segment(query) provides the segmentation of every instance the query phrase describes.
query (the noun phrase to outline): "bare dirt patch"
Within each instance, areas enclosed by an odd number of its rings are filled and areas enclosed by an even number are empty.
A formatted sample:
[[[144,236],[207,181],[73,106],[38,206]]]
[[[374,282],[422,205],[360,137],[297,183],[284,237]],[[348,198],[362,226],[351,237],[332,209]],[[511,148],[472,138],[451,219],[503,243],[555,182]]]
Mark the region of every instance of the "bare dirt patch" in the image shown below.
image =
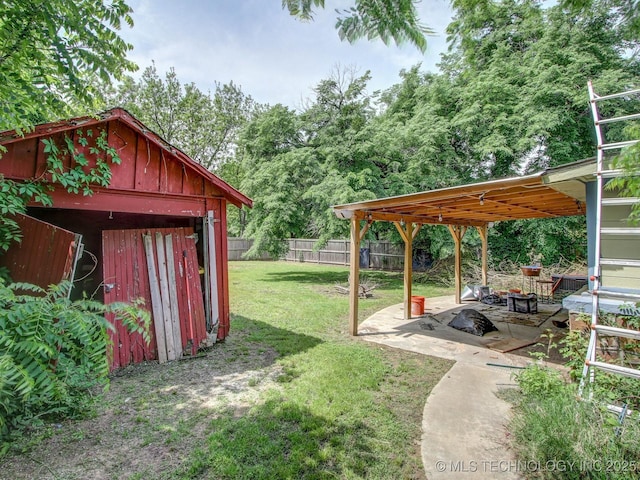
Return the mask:
[[[101,398],[95,416],[81,421],[71,421],[27,433],[25,437],[31,436],[31,444],[23,454],[11,454],[2,459],[1,479],[86,479],[155,478],[162,472],[172,471],[196,448],[205,441],[209,421],[224,413],[240,415],[258,403],[265,390],[278,388],[278,377],[282,374],[280,366],[274,362],[277,356],[276,352],[262,345],[250,344],[239,332],[198,357],[164,364],[143,364],[122,369],[114,374],[109,391]]]

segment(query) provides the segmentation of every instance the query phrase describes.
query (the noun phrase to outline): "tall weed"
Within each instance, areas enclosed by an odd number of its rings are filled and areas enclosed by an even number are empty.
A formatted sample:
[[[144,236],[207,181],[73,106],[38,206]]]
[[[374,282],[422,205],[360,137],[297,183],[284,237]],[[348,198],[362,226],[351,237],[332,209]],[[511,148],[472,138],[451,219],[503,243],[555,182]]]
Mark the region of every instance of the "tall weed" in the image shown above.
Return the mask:
[[[515,450],[522,465],[535,466],[527,471],[528,478],[545,479],[580,479],[625,480],[640,477],[640,418],[637,413],[619,422],[616,416],[608,411],[603,403],[589,402],[578,399],[575,384],[563,383],[557,372],[539,365],[534,365],[526,369],[516,378],[523,394],[516,400],[515,413],[510,425]]]

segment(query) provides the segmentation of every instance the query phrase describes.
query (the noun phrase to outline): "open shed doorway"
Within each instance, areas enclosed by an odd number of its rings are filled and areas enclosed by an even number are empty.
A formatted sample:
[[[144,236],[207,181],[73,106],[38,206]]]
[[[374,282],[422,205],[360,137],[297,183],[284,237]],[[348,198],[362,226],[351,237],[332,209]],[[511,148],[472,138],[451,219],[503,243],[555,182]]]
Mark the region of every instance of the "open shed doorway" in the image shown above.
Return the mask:
[[[120,230],[170,228],[191,228],[198,237],[202,239],[202,219],[195,218],[113,212],[107,212],[52,208],[44,208],[34,207],[28,209],[27,215],[75,233],[81,235],[84,247],[82,253],[77,262],[72,298],[80,298],[86,296],[104,303],[104,282],[102,248],[102,232],[108,230]],[[203,253],[199,250],[199,262],[203,261]]]
[[[207,219],[200,218],[43,208],[29,208],[29,215],[83,237],[84,247],[77,258],[72,298],[88,297],[108,304],[114,302],[131,302],[139,298],[144,299],[146,308],[152,313],[151,343],[146,346],[139,334],[129,334],[115,318],[108,318],[115,328],[110,334],[113,346],[110,358],[111,369],[150,360],[167,361],[194,354],[202,346],[215,343],[220,315],[216,251],[209,252],[212,242],[208,242]],[[151,238],[152,250],[145,249],[145,237]],[[49,265],[45,258],[40,265]],[[158,243],[157,236],[161,236],[161,247]]]

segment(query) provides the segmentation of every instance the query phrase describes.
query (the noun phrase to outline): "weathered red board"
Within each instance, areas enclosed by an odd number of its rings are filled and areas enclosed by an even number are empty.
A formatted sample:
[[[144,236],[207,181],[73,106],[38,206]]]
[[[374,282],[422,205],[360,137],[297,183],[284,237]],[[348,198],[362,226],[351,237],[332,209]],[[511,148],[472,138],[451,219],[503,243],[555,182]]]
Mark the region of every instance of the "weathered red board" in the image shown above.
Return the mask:
[[[18,213],[14,218],[20,228],[22,235],[22,241],[13,243],[7,252],[0,255],[0,265],[8,269],[12,281],[30,283],[45,288],[53,284],[57,284],[64,280],[70,279],[75,260],[76,250],[78,246],[78,236],[74,233],[34,218]]]
[[[171,234],[172,239],[178,298],[178,308],[182,341],[182,350],[186,350],[190,337],[190,316],[194,326],[194,343],[196,347],[207,337],[205,321],[204,303],[193,230],[184,228],[165,228],[159,229],[115,230],[103,231],[102,237],[103,245],[104,299],[106,304],[117,302],[129,302],[137,298],[144,298],[147,310],[151,311],[151,297],[143,239],[143,235],[155,236],[157,231],[164,236]],[[110,359],[111,369],[119,368],[134,363],[157,359],[157,347],[152,324],[150,331],[152,340],[150,345],[145,345],[141,336],[135,333],[131,334],[112,316],[107,319],[116,327],[116,331],[110,333],[113,349]],[[187,253],[186,262],[186,273],[184,267],[183,251]],[[190,296],[187,300],[187,283]],[[159,268],[156,257],[156,270]]]
[[[103,230],[123,232],[132,227],[141,231],[161,231],[165,227],[192,226],[200,232],[207,228],[203,219],[214,212],[215,263],[212,258],[205,258],[204,242],[195,247],[174,245],[174,263],[181,266],[183,258],[178,258],[186,247],[194,277],[189,284],[193,296],[203,297],[195,257],[199,255],[204,264],[208,280],[214,281],[217,288],[217,305],[212,305],[212,320],[218,320],[217,339],[222,340],[228,335],[230,322],[228,285],[226,208],[229,202],[237,207],[252,206],[250,199],[161,138],[123,109],[116,108],[99,114],[37,125],[31,132],[0,131],[0,145],[6,148],[0,166],[0,176],[15,181],[46,180],[47,156],[44,140],[55,140],[63,152],[65,145],[71,144],[78,154],[84,154],[90,169],[96,165],[96,155],[92,148],[100,134],[106,132],[108,146],[118,153],[121,163],[111,165],[112,178],[108,187],[92,186],[93,195],[74,194],[57,184],[51,184],[50,196],[53,202],[50,213],[38,203],[30,205],[40,218],[79,233],[94,250],[114,252],[98,261],[105,271],[98,270],[85,283],[120,286],[112,293],[105,288],[105,301],[126,300],[140,296],[145,298],[151,311],[148,273],[144,269],[146,260],[142,240],[129,238],[127,233],[102,235]],[[113,359],[112,368],[155,358],[156,345],[144,346],[140,338],[116,332],[117,357]],[[194,313],[196,320],[196,344],[206,337],[206,322],[197,316],[205,318],[199,302]],[[61,153],[64,168],[75,168],[71,155]],[[186,323],[181,323],[183,343],[189,340],[185,331]],[[207,284],[207,298],[216,297]],[[184,298],[179,301],[182,316],[185,302]],[[115,282],[111,279],[116,273],[121,281]],[[106,240],[102,247],[98,245],[101,239]],[[215,272],[209,267],[215,264]]]
[[[64,145],[65,136],[69,137],[78,153],[85,153],[90,168],[95,165],[95,155],[89,153],[90,148],[94,146],[99,133],[106,130],[108,143],[117,153],[121,160],[119,164],[111,165],[112,178],[108,188],[94,188],[95,192],[134,192],[161,195],[167,195],[166,204],[179,197],[204,205],[205,198],[221,197],[239,207],[243,205],[251,206],[251,200],[151,131],[123,109],[116,108],[93,117],[82,117],[65,121],[40,125],[30,133],[0,132],[0,142],[6,149],[0,164],[0,173],[11,180],[24,180],[41,177],[47,168],[47,156],[41,138],[52,138],[60,145]],[[56,208],[83,208],[82,195],[67,194],[64,188],[56,187],[58,191]],[[91,209],[111,211],[117,208],[104,203],[91,204]],[[182,216],[203,216],[203,213],[184,210]],[[71,167],[71,158],[68,154],[63,160],[65,167]],[[81,145],[78,132],[84,132],[83,137],[89,144]],[[157,210],[149,213],[163,213]]]

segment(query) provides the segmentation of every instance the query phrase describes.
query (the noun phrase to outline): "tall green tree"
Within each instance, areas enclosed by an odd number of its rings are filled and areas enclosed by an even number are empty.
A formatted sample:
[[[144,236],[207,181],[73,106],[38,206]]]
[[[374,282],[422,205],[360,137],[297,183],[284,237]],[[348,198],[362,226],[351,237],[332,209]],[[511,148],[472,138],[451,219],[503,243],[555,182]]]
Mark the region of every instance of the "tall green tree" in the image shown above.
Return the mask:
[[[313,101],[296,119],[297,142],[289,142],[288,156],[301,149],[320,174],[312,181],[291,183],[285,211],[295,204],[299,214],[280,239],[302,232],[323,239],[347,235],[347,224],[336,219],[330,205],[521,174],[593,156],[595,151],[586,88],[587,80],[594,79],[606,92],[618,85],[631,84],[638,76],[638,59],[624,55],[638,45],[627,37],[618,11],[606,0],[595,2],[588,12],[570,13],[559,7],[544,9],[534,0],[483,1],[460,6],[449,30],[451,48],[443,58],[440,74],[421,73],[419,65],[401,73],[401,82],[377,97],[365,93],[369,75],[334,76],[318,83]],[[563,249],[557,242],[559,231],[584,232],[583,218],[549,222],[511,222],[501,225],[493,244],[495,255],[517,257],[520,253],[535,250],[551,263],[562,255],[582,255],[581,251]],[[250,180],[253,198],[270,197],[278,190],[260,186],[281,180],[259,176],[267,168],[276,175],[272,162],[286,162],[269,154],[246,150],[247,155],[263,155],[266,161],[253,163],[251,174],[261,181]],[[275,239],[282,234],[267,224],[261,229],[259,215],[252,214],[250,234]],[[513,238],[520,232],[526,232],[516,252],[499,239]],[[370,229],[371,235],[395,236],[393,229],[376,224]],[[448,250],[444,241],[418,240],[437,249],[435,257]],[[245,138],[260,142],[260,130],[253,129]],[[440,235],[427,228],[424,235]]]
[[[593,128],[589,114],[586,84],[590,78],[606,92],[632,82],[638,72],[638,60],[624,57],[623,51],[634,45],[625,39],[618,14],[607,1],[595,2],[588,12],[572,15],[557,6],[545,10],[535,1],[508,0],[497,2],[489,1],[471,10],[460,9],[447,30],[460,55],[449,57],[443,64],[443,70],[451,75],[459,94],[457,111],[452,120],[460,137],[470,146],[469,153],[478,165],[482,165],[488,178],[525,172],[581,159],[594,155]]]
[[[278,105],[258,117],[244,129],[240,150],[245,176],[241,187],[254,201],[254,207],[249,216],[246,234],[255,240],[250,255],[267,251],[273,255],[280,255],[286,247],[284,239],[292,237],[318,237],[322,240],[344,235],[348,226],[334,217],[331,208],[334,204],[374,198],[382,192],[381,184],[385,181],[387,160],[376,154],[374,143],[368,138],[374,133],[366,128],[375,113],[371,105],[371,97],[365,92],[370,74],[359,75],[352,68],[335,70],[330,77],[319,82],[315,89],[315,97],[302,113],[297,113]]]
[[[626,35],[631,39],[632,38],[638,39],[640,36],[640,2],[637,0],[619,0],[612,2],[612,6],[620,11],[622,18],[622,23],[626,31]],[[577,11],[585,11],[591,9],[594,3],[594,0],[562,0],[560,3],[561,6]]]
[[[162,78],[159,74],[154,64],[146,68],[138,82],[128,77],[110,97],[109,102],[112,106],[123,106],[168,142],[180,148],[192,158],[212,171],[220,170],[225,163],[233,161],[239,131],[242,127],[260,107],[233,82],[223,85],[216,82],[214,94],[202,92],[192,83],[182,85],[173,67]]]
[[[243,168],[246,173],[240,188],[253,199],[253,205],[246,228],[246,235],[255,240],[252,247],[247,253],[248,257],[254,256],[267,251],[276,257],[287,251],[283,239],[295,237],[304,237],[309,216],[309,209],[303,198],[305,193],[320,176],[318,160],[314,150],[305,145],[296,113],[280,104],[270,108],[251,122],[244,131],[241,146]]]
[[[331,238],[344,236],[347,232],[348,225],[336,218],[331,209],[331,205],[366,199],[372,199],[381,194],[378,187],[385,174],[379,167],[380,156],[376,155],[373,143],[369,137],[373,133],[367,128],[375,114],[372,104],[372,99],[367,93],[367,85],[371,78],[369,71],[360,76],[354,67],[335,68],[329,77],[319,82],[314,89],[315,96],[314,103],[301,113],[300,118],[309,146],[314,149],[320,164],[321,174],[316,181],[303,195],[311,215],[305,226],[309,236],[320,239],[321,243]]]
[[[106,83],[138,68],[125,57],[133,47],[121,39],[118,34],[123,22],[132,27],[131,8],[122,0],[9,0],[0,4],[0,113],[0,130],[28,128],[37,123],[93,110],[95,100],[100,98],[100,91],[94,87],[99,79]]]
[[[347,9],[335,10],[338,14],[335,26],[341,39],[345,39],[352,43],[362,38],[382,40],[387,45],[392,40],[398,45],[408,42],[424,52],[427,46],[426,37],[434,31],[420,22],[416,6],[420,0],[354,0],[353,5]],[[611,0],[609,8],[619,12],[622,26],[628,39],[638,39],[640,35],[640,0]],[[315,8],[325,8],[325,0],[282,0],[282,6],[292,15],[306,22],[313,19]],[[601,0],[563,0],[559,2],[563,10],[570,10],[573,14],[587,12]],[[491,0],[452,0],[451,5],[458,11],[470,12],[483,10]]]
[[[461,6],[448,30],[455,51],[443,61],[443,72],[451,78],[455,99],[454,114],[450,116],[452,138],[466,145],[469,162],[480,167],[475,174],[477,179],[494,178],[530,172],[594,156],[595,144],[586,88],[587,80],[592,80],[603,92],[619,91],[622,85],[633,85],[638,79],[638,58],[624,54],[637,48],[637,41],[630,41],[619,11],[608,1],[593,2],[591,10],[580,12],[568,12],[558,6],[543,10],[536,1],[475,1],[472,7]],[[577,218],[538,222],[509,222],[498,227],[498,235],[491,235],[493,253],[500,257],[508,256],[517,261],[526,260],[529,252],[534,251],[543,255],[545,261],[552,262],[565,255],[577,253],[565,251],[557,242],[558,232],[565,232],[564,238],[584,229],[583,219]],[[615,106],[617,113],[624,113],[624,104]],[[572,241],[571,246],[584,246],[584,242]],[[515,239],[519,242],[518,249],[512,249]]]
[[[64,0],[12,0],[0,4],[0,131],[14,129],[20,132],[41,122],[82,113],[92,113],[103,96],[98,84],[108,84],[114,79],[121,79],[126,72],[136,71],[137,67],[125,57],[132,47],[117,36],[123,22],[132,27],[131,10],[123,0],[79,0],[72,2]],[[16,225],[9,216],[14,213],[25,211],[27,203],[32,200],[45,204],[50,201],[40,180],[18,184],[0,176],[0,249],[5,250],[20,235]],[[91,175],[79,169],[64,172],[50,169],[68,187],[74,188],[77,178],[89,179]],[[108,182],[107,175],[92,183]],[[49,149],[46,154],[54,158],[58,155]],[[106,148],[100,148],[112,157]],[[55,148],[65,149],[64,145]]]
[[[382,117],[376,120],[384,122],[390,132],[389,137],[395,139],[400,158],[405,161],[401,176],[409,191],[399,191],[398,194],[440,188],[468,182],[473,180],[480,165],[469,154],[470,145],[462,136],[459,128],[454,125],[458,110],[463,107],[460,101],[460,91],[456,86],[451,74],[421,74],[417,65],[410,70],[401,72],[402,82],[386,92],[383,98],[388,107]]]

